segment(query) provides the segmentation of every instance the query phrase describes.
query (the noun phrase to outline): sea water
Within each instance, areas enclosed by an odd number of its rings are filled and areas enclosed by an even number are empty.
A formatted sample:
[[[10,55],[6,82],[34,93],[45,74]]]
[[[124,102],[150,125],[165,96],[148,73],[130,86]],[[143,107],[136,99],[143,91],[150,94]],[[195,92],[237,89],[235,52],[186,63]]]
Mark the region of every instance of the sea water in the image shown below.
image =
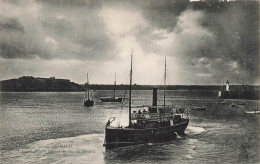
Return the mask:
[[[207,111],[189,111],[190,122],[184,135],[178,136],[176,140],[156,143],[150,143],[122,148],[107,150],[103,147],[105,124],[109,118],[115,116],[120,118],[112,122],[116,126],[126,126],[128,122],[128,102],[122,103],[101,103],[98,98],[102,96],[112,95],[112,91],[95,91],[91,93],[96,103],[93,107],[83,107],[84,92],[40,92],[26,93],[4,92],[0,93],[1,102],[0,117],[0,137],[1,155],[0,159],[1,163],[259,163],[259,115],[245,114],[245,111],[256,109],[257,101],[247,100],[245,106],[237,105],[241,100],[234,100],[236,107],[230,108],[231,100],[221,103],[216,99],[217,91],[166,91],[166,104],[177,106],[184,106],[188,107],[200,105],[202,99]],[[150,105],[152,102],[152,91],[133,91],[132,105]],[[159,101],[158,104],[163,104],[162,98],[164,97],[160,91],[158,97]],[[118,91],[117,96],[125,96],[125,91]]]

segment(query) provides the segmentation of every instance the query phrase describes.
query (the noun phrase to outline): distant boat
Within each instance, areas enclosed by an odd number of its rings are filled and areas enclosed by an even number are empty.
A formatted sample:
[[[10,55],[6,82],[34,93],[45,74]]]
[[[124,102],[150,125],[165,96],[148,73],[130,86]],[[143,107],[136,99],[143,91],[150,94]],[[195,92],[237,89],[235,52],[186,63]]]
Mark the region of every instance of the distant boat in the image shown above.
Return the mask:
[[[260,112],[260,111],[247,111],[244,113],[249,114],[259,114]]]
[[[84,101],[83,102],[84,106],[90,107],[94,105],[94,100],[92,99],[90,99],[89,85],[88,74],[87,75],[87,95],[86,97],[86,93],[85,91]]]
[[[206,109],[206,107],[200,106],[196,107],[191,108],[191,110],[205,111]]]
[[[244,101],[238,104],[239,105],[243,105],[244,107],[245,103]]]
[[[153,105],[148,107],[148,110],[144,110],[141,113],[141,109],[137,112],[138,108],[131,113],[131,103],[132,71],[132,54],[131,57],[130,83],[130,84],[129,87],[129,122],[128,126],[124,127],[120,126],[121,125],[115,126],[111,126],[111,122],[115,120],[112,116],[108,121],[106,125],[105,132],[105,138],[103,146],[107,148],[123,147],[128,146],[147,143],[156,142],[161,142],[172,139],[176,138],[177,134],[183,134],[187,127],[189,122],[189,118],[185,118],[183,114],[179,114],[175,113],[172,107],[167,107],[165,104],[165,93],[166,73],[166,69],[165,67],[164,90],[164,105],[161,107],[157,105],[157,88],[153,89]],[[166,68],[166,62],[165,65]]]
[[[115,77],[114,88],[113,97],[100,97],[99,99],[103,102],[122,102],[123,98],[121,97],[117,97],[115,96],[116,86],[116,75],[115,73]]]
[[[198,106],[191,108],[191,110],[205,111],[206,109],[206,107],[204,107],[202,98],[201,100],[201,104]]]
[[[246,114],[259,114],[260,112],[259,110],[258,112],[258,104],[256,104],[256,108],[255,111],[245,111]]]

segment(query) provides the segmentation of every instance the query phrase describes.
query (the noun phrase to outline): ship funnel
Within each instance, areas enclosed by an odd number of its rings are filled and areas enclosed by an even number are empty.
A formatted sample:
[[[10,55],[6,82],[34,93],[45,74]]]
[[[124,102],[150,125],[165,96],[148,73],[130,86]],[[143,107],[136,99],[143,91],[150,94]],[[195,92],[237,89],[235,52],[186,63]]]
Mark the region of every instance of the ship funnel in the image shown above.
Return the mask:
[[[153,88],[153,101],[152,106],[157,106],[157,93],[158,89],[157,88]]]

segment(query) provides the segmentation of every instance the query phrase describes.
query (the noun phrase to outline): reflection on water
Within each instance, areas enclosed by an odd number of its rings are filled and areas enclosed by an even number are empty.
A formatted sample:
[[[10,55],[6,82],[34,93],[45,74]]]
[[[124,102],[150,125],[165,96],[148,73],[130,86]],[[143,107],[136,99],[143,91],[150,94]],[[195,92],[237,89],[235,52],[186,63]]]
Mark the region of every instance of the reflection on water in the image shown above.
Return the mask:
[[[244,112],[248,110],[253,110],[256,106],[256,101],[246,101],[246,106],[238,106],[235,108],[230,108],[231,101],[228,100],[224,103],[219,103],[215,98],[215,93],[211,91],[190,92],[186,91],[167,91],[167,104],[174,104],[181,107],[184,104],[188,106],[197,105],[200,103],[200,95],[203,95],[204,103],[208,110],[204,111],[190,111],[190,123],[185,134],[170,142],[152,143],[109,150],[107,150],[102,146],[104,141],[104,126],[107,120],[113,116],[121,116],[120,120],[114,122],[123,125],[128,123],[128,111],[127,107],[122,108],[121,103],[107,103],[97,102],[99,96],[105,96],[109,91],[97,91],[94,95],[96,103],[94,107],[87,108],[82,105],[83,101],[83,93],[1,93],[0,138],[1,144],[1,163],[123,163],[127,162],[132,163],[223,163],[259,163],[259,154],[258,150],[259,144],[259,130],[258,123],[259,117],[255,115],[245,115]],[[134,100],[133,105],[146,105],[151,104],[151,91],[133,91]],[[235,100],[234,103],[239,103],[239,100]],[[159,100],[163,96],[159,94]]]

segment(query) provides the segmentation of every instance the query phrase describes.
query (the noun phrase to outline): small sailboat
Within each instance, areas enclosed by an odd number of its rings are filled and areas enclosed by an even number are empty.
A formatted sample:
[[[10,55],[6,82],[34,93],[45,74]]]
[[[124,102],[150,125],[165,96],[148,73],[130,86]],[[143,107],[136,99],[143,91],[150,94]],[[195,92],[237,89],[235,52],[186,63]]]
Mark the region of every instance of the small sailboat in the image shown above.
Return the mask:
[[[205,111],[206,109],[207,108],[203,105],[203,101],[201,97],[201,104],[199,106],[191,108],[191,110]]]
[[[116,97],[116,93],[115,95],[116,89],[116,75],[115,73],[115,77],[114,88],[113,97],[100,97],[99,99],[103,102],[122,102],[123,98],[121,97]]]
[[[106,125],[105,130],[105,138],[103,146],[107,148],[123,147],[128,146],[147,143],[156,142],[161,142],[172,139],[176,138],[177,134],[183,134],[187,127],[189,122],[189,117],[184,118],[184,114],[179,114],[175,113],[172,107],[165,105],[165,86],[164,89],[164,102],[163,106],[157,105],[157,88],[153,88],[153,102],[152,106],[146,107],[149,108],[141,113],[140,108],[138,112],[134,109],[132,113],[131,99],[132,77],[132,54],[131,57],[130,83],[129,88],[129,122],[128,126],[124,127],[119,125],[115,127],[111,126],[111,122],[115,119],[113,117],[109,119]],[[165,62],[165,68],[166,66],[166,60]],[[166,78],[166,72],[165,74],[165,80]]]
[[[86,95],[86,91],[85,94],[83,104],[85,106],[90,107],[94,105],[94,100],[92,99],[90,99],[90,95],[89,86],[88,73],[87,76],[87,97]]]

